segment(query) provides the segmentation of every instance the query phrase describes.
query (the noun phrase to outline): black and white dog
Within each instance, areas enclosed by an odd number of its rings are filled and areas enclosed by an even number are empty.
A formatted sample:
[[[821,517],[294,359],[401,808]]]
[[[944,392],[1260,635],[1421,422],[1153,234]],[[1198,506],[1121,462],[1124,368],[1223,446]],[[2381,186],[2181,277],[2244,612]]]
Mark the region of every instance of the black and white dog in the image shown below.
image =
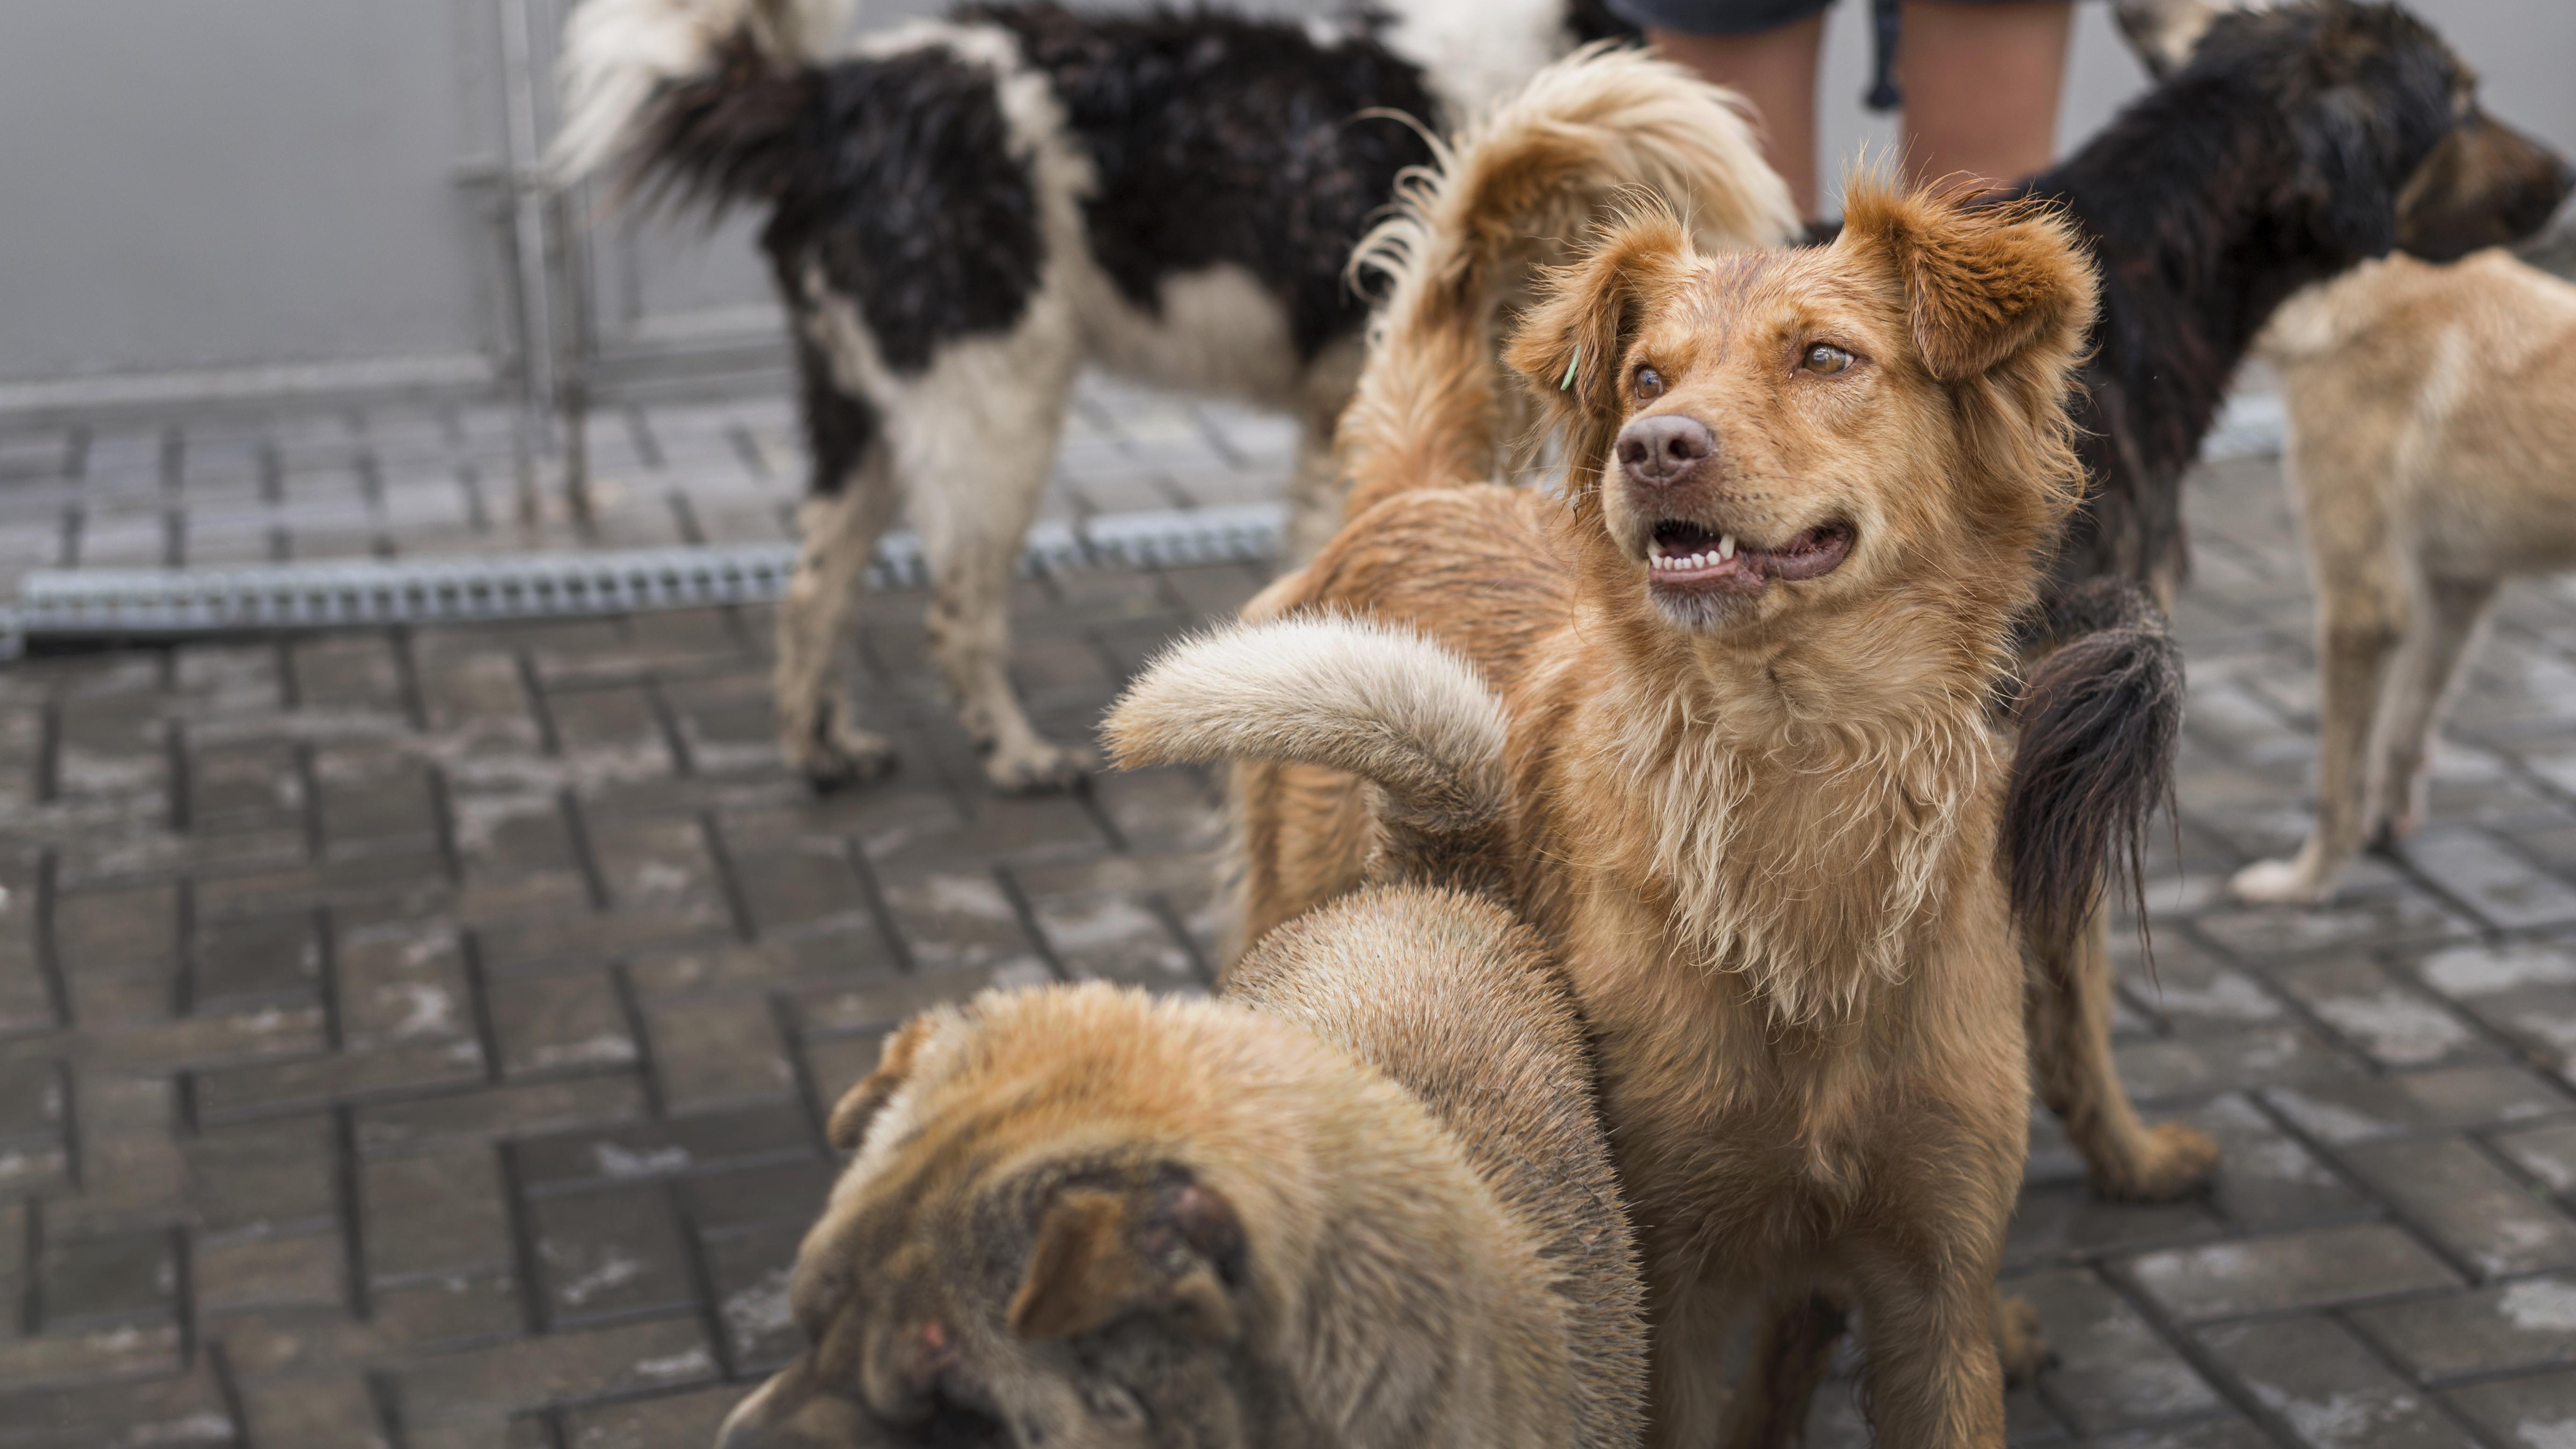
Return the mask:
[[[891,768],[889,742],[855,725],[833,681],[856,588],[900,502],[923,539],[935,579],[931,647],[997,789],[1063,788],[1083,778],[1089,752],[1041,738],[1007,680],[1006,590],[1053,455],[1075,372],[1089,362],[1138,379],[1288,410],[1304,425],[1290,496],[1292,558],[1315,549],[1339,522],[1330,435],[1358,371],[1366,306],[1344,280],[1351,248],[1430,144],[1413,124],[1454,123],[1612,23],[1587,0],[1409,0],[1332,24],[1255,20],[1201,10],[1093,16],[1046,4],[979,6],[848,42],[848,0],[585,0],[567,22],[561,175],[613,168],[625,185],[670,201],[766,207],[764,246],[794,323],[814,470],[798,569],[779,616],[777,707],[787,757],[818,789],[868,779]],[[1736,239],[1759,245],[1789,234],[1786,194],[1774,199],[1780,234]]]

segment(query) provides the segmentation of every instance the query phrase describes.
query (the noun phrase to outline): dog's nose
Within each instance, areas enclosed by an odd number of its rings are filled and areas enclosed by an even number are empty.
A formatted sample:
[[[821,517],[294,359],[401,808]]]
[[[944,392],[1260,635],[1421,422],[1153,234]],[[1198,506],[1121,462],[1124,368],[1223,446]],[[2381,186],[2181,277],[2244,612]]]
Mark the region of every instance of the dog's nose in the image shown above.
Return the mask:
[[[1621,429],[1614,450],[1622,469],[1632,478],[1643,484],[1663,486],[1679,482],[1715,451],[1715,437],[1707,426],[1688,416],[1667,413],[1634,419]]]

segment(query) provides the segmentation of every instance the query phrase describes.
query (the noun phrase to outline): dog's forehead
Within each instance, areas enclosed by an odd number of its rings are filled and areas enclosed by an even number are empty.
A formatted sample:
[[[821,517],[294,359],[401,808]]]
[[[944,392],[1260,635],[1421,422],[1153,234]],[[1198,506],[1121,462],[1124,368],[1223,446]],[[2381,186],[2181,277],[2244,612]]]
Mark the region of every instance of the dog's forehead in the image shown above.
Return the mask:
[[[1702,256],[1688,285],[1643,331],[1648,345],[1672,346],[1694,341],[1737,340],[1795,327],[1865,322],[1884,303],[1883,282],[1856,259],[1824,248],[1727,251]]]

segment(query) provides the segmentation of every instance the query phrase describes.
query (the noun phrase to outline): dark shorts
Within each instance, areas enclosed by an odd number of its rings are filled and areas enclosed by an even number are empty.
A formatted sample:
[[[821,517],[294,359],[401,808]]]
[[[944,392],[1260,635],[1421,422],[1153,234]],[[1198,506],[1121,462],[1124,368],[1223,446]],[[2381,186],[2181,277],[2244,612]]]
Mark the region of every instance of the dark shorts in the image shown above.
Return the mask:
[[[1835,0],[1604,0],[1611,12],[1635,25],[1696,34],[1737,35],[1757,33],[1811,17],[1831,8]],[[1976,3],[1976,0],[1950,0],[1950,3]]]

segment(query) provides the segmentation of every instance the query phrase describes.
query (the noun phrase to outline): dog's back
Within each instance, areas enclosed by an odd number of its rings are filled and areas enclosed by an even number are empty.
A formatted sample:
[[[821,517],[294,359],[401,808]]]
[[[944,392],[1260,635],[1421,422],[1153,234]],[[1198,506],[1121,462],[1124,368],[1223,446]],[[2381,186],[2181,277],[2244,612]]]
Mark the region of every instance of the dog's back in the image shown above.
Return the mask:
[[[2493,249],[2446,267],[2395,256],[2303,294],[2284,307],[2263,341],[2263,352],[2281,371],[2291,424],[2293,461],[2312,531],[2341,548],[2402,551],[2432,577],[2480,580],[2567,566],[2576,556],[2576,286]]]
[[[1632,1443],[1642,1422],[1644,1329],[1633,1241],[1595,1099],[1592,1067],[1570,990],[1531,931],[1492,901],[1453,890],[1391,886],[1338,900],[1271,933],[1233,969],[1225,995],[1303,1025],[1415,1094],[1464,1147],[1472,1166],[1533,1240],[1566,1307],[1579,1444]]]

